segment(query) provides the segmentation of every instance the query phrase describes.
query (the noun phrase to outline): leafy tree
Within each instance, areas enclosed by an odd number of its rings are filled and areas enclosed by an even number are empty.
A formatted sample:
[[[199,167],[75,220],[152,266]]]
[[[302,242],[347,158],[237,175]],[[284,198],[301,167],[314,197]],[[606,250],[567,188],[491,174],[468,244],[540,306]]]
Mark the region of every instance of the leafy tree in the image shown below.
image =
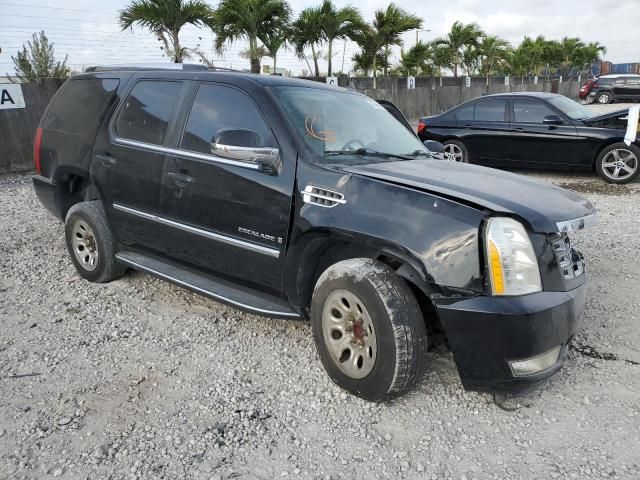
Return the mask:
[[[434,48],[432,44],[420,41],[407,51],[402,50],[400,64],[397,70],[401,75],[408,76],[429,75],[435,74],[438,69],[435,64],[434,53]]]
[[[423,22],[421,18],[408,12],[392,3],[390,3],[385,10],[377,10],[374,15],[373,28],[377,40],[374,44],[379,44],[382,49],[385,60],[384,75],[387,76],[388,64],[388,60],[391,45],[403,46],[401,35],[408,31],[421,28]]]
[[[581,71],[588,71],[591,64],[596,61],[600,59],[601,54],[606,54],[607,50],[605,46],[602,45],[597,42],[591,42],[586,45],[580,48],[576,55],[577,65],[581,67]]]
[[[281,25],[267,32],[261,32],[258,36],[264,47],[264,53],[273,60],[273,73],[276,73],[277,63],[277,54],[280,49],[286,48],[286,44],[292,35],[290,28],[286,25]]]
[[[23,45],[22,51],[18,51],[15,57],[11,57],[16,73],[15,78],[7,75],[12,82],[34,83],[46,78],[65,78],[69,76],[70,70],[66,64],[68,56],[61,62],[55,60],[54,47],[53,43],[50,44],[43,30],[32,35],[32,40]]]
[[[356,35],[364,28],[365,23],[358,9],[349,6],[339,9],[337,9],[331,0],[324,0],[320,8],[320,28],[328,44],[328,76],[332,76],[333,41],[337,39],[353,38]]]
[[[498,70],[504,70],[508,64],[509,54],[511,48],[509,42],[496,36],[485,36],[482,39],[478,47],[481,59],[481,72],[487,76],[496,74]]]
[[[378,69],[387,66],[385,58],[381,50],[381,46],[371,26],[366,26],[362,31],[355,35],[353,39],[359,46],[361,51],[353,55],[352,60],[355,71],[365,76],[372,74],[376,78]]]
[[[291,14],[291,8],[286,0],[222,0],[215,13],[212,27],[216,35],[215,46],[217,51],[221,52],[226,42],[231,43],[240,39],[247,39],[249,43],[249,53],[252,73],[260,73],[260,47],[257,42],[259,38],[273,37],[276,31],[283,28],[288,24]]]
[[[584,47],[584,43],[580,39],[576,37],[563,37],[559,43],[561,48],[563,60],[564,64],[569,67],[574,66],[578,63],[578,57],[580,50]]]
[[[211,24],[214,12],[205,1],[199,0],[135,0],[119,13],[119,21],[122,31],[130,28],[136,23],[152,31],[163,44],[168,56],[176,63],[181,63],[185,55],[185,49],[180,45],[179,34],[184,25],[191,24],[199,27]]]
[[[311,49],[315,72],[316,77],[320,76],[318,60],[319,54],[319,46],[323,43],[326,38],[322,28],[322,13],[320,7],[310,7],[301,11],[297,19],[292,25],[292,37],[296,52],[299,58],[306,60],[305,49],[309,48]]]
[[[449,50],[450,54],[450,65],[447,66],[452,69],[455,78],[458,76],[458,67],[463,65],[464,58],[466,50],[477,48],[481,38],[486,36],[477,23],[465,24],[456,20],[452,26],[450,31],[446,37],[437,39],[434,41],[437,46],[441,46]],[[471,63],[472,55],[467,52],[467,64]]]

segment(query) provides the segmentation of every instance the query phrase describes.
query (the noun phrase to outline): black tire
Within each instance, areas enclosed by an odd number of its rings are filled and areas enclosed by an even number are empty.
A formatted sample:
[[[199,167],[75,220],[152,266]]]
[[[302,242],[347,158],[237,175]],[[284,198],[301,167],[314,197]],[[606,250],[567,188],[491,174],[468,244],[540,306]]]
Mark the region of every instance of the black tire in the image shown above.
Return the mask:
[[[105,283],[121,277],[126,271],[127,267],[117,262],[115,257],[116,249],[116,241],[109,227],[104,210],[100,201],[92,201],[78,203],[71,207],[66,216],[65,223],[65,235],[68,252],[77,271],[83,278],[96,283]],[[93,264],[91,258],[95,258]]]
[[[427,340],[426,326],[417,301],[408,284],[386,265],[370,259],[358,258],[339,262],[328,268],[319,278],[314,291],[311,308],[311,322],[314,339],[319,356],[326,371],[333,382],[344,390],[369,401],[386,401],[403,394],[412,388],[421,377],[424,369]],[[332,305],[326,301],[347,292],[355,296],[363,305],[364,311],[373,327],[372,333],[375,337],[375,357],[370,366],[371,370],[362,378],[354,378],[344,372],[332,356],[326,339],[327,331],[323,327],[323,312]],[[351,333],[351,341],[345,337],[345,342],[352,346],[355,333]],[[348,358],[355,358],[355,353]]]
[[[458,162],[463,163],[469,163],[469,155],[468,150],[463,142],[458,140],[451,139],[443,142],[445,150],[445,157],[449,160]],[[453,160],[446,155],[454,154],[455,149],[457,149],[462,156]],[[454,151],[448,151],[453,149]]]
[[[620,184],[628,183],[636,179],[640,173],[640,147],[634,144],[627,146],[624,142],[619,142],[606,147],[601,151],[596,160],[596,170],[599,176],[609,183]],[[607,167],[606,164],[610,164],[613,161],[618,161],[615,157],[614,151],[618,151],[619,161],[624,161],[624,165],[633,170],[632,174],[626,170],[619,169],[618,177],[615,176],[615,167]]]
[[[601,104],[608,104],[612,102],[613,100],[613,96],[611,92],[605,91],[601,91],[603,92],[598,92],[596,96],[596,103]]]

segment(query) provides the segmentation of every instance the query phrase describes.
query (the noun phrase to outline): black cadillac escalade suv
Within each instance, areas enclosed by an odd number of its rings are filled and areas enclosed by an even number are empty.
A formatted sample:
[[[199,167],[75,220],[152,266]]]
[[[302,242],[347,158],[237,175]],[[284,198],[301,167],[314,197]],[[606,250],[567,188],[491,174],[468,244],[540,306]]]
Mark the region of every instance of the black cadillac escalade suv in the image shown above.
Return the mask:
[[[596,219],[593,204],[573,193],[517,175],[477,166],[437,160],[408,128],[384,107],[363,94],[321,84],[278,77],[201,70],[186,66],[181,69],[102,68],[68,79],[46,110],[36,134],[34,187],[42,203],[65,223],[67,248],[79,274],[91,282],[109,282],[131,268],[144,271],[238,308],[261,315],[310,319],[319,357],[332,380],[341,387],[368,400],[386,400],[409,390],[423,373],[428,330],[443,329],[465,388],[477,389],[516,389],[540,383],[561,368],[571,339],[581,322],[585,302],[586,276],[582,254],[572,247],[568,235]]]

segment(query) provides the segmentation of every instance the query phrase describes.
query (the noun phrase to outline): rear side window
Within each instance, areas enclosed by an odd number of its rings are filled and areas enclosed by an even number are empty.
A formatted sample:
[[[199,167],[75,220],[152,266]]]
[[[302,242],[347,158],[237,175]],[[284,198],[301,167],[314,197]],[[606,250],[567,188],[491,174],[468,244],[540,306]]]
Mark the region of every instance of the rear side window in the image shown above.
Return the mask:
[[[186,124],[181,144],[182,149],[208,154],[212,154],[211,142],[217,142],[221,135],[226,132],[224,143],[245,147],[275,147],[276,143],[271,131],[257,108],[249,96],[236,88],[220,85],[203,84],[199,88]]]
[[[492,99],[490,100],[483,100],[464,106],[457,111],[456,118],[461,121],[480,121],[501,122],[505,122],[505,117],[506,99]]]
[[[116,91],[119,83],[119,79],[105,79],[90,78],[86,79],[70,79],[62,86],[43,123],[43,129],[75,134],[87,134],[96,131],[103,122],[109,108],[112,104],[116,96]]]
[[[167,127],[179,99],[180,90],[182,86],[181,82],[155,81],[140,81],[131,90],[118,114],[115,125],[116,132],[119,137],[140,142],[159,145],[163,143]]]

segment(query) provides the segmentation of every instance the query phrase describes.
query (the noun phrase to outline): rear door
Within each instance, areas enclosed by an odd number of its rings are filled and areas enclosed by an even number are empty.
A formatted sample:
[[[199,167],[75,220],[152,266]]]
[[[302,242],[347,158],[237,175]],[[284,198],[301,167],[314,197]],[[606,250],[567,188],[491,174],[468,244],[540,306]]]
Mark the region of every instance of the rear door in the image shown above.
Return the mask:
[[[616,99],[628,99],[630,94],[627,83],[627,79],[624,77],[618,77],[613,82],[613,92]]]
[[[190,267],[276,295],[281,293],[284,251],[287,240],[297,157],[295,151],[281,148],[266,118],[273,118],[273,112],[265,115],[250,96],[242,90],[231,85],[205,82],[195,85],[193,105],[187,112],[176,152],[168,158],[162,198],[161,215],[167,225],[163,232],[163,241],[167,243],[166,253],[176,261]],[[223,136],[225,144],[240,147],[268,149],[279,149],[280,166],[269,172],[261,171],[255,162],[231,160],[220,152]]]
[[[109,127],[110,141],[97,143],[92,162],[93,177],[100,190],[118,241],[124,245],[144,250],[162,252],[159,226],[152,218],[159,211],[167,143],[167,135],[175,121],[177,110],[184,86],[183,82],[147,79],[138,79],[116,111]]]
[[[545,102],[536,98],[512,97],[511,126],[511,166],[515,168],[522,166],[531,167],[546,166],[550,164],[561,165],[569,165],[577,163],[584,148],[578,135],[575,126]],[[544,118],[551,115],[558,115],[562,120],[562,124],[554,125],[544,124]]]
[[[456,111],[456,119],[459,130],[459,139],[463,141],[469,152],[472,162],[484,165],[500,166],[507,163],[509,152],[509,128],[507,107],[508,103],[508,97],[480,99],[465,105]]]
[[[640,76],[636,76],[632,77],[626,77],[626,87],[628,98],[636,100],[640,99]]]

